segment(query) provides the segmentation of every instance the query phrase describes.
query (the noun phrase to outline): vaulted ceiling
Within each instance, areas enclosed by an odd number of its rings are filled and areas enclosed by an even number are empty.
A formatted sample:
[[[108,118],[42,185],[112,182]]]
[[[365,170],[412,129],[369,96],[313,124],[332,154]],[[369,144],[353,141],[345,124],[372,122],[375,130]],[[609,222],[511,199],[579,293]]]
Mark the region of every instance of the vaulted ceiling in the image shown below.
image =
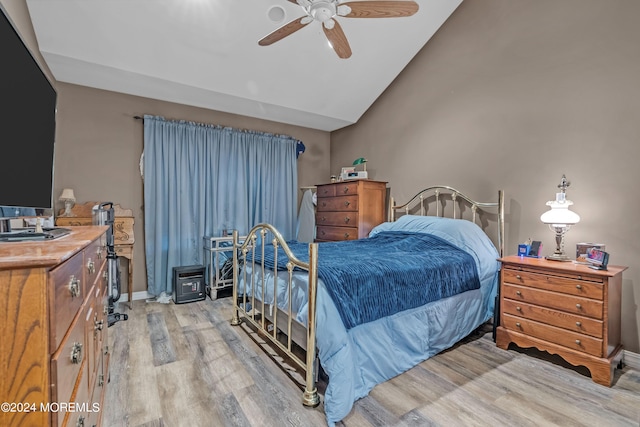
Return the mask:
[[[411,17],[375,19],[337,18],[352,50],[351,58],[341,59],[329,45],[320,22],[315,21],[270,46],[259,46],[257,41],[282,26],[307,14],[302,7],[290,0],[26,0],[40,49],[56,80],[76,84],[328,131],[336,130],[356,122],[432,36],[463,0],[417,0],[419,11]]]

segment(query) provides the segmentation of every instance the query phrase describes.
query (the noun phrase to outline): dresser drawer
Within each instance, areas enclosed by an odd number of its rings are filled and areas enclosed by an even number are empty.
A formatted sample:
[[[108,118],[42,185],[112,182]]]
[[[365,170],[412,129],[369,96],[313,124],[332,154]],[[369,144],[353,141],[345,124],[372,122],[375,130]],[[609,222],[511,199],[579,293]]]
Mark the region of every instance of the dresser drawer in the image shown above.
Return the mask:
[[[503,271],[503,280],[509,283],[557,292],[595,299],[603,299],[603,282],[601,278],[584,276],[569,277],[524,271],[505,268]]]
[[[54,287],[52,294],[52,298],[50,318],[50,327],[52,332],[50,338],[50,352],[54,352],[59,346],[71,323],[81,306],[84,300],[83,267],[83,254],[79,253],[49,272],[49,281]]]
[[[316,236],[317,240],[329,240],[333,241],[354,240],[358,239],[358,229],[350,227],[340,227],[318,226],[317,229]]]
[[[502,308],[503,312],[509,314],[544,323],[553,325],[579,333],[586,334],[598,338],[603,338],[603,321],[581,316],[579,316],[560,311],[516,301],[504,298]]]
[[[335,184],[333,185],[325,185],[319,186],[318,185],[316,194],[318,198],[329,197],[334,197],[336,194],[336,186]]]
[[[595,300],[563,294],[551,292],[544,290],[513,285],[505,283],[502,290],[502,297],[520,302],[525,302],[543,307],[558,309],[570,313],[602,320],[603,318],[603,302]]]
[[[597,357],[603,357],[603,340],[586,335],[572,332],[564,329],[548,325],[523,318],[504,313],[503,318],[503,324],[505,328],[525,334],[529,336],[538,338],[545,341],[554,343],[577,351],[590,354]]]
[[[316,224],[319,226],[323,225],[332,226],[347,226],[358,227],[358,217],[357,212],[321,212],[316,215]]]
[[[73,321],[69,334],[65,337],[60,346],[51,359],[51,378],[52,402],[69,402],[71,401],[74,388],[78,379],[81,368],[85,366],[84,362],[86,349],[85,340],[85,315],[83,309]],[[87,384],[79,384],[84,388]]]
[[[106,249],[102,244],[100,240],[96,240],[89,245],[84,251],[84,266],[86,274],[85,287],[85,295],[88,294],[91,288],[102,273],[102,268],[105,263],[106,257]]]
[[[358,211],[358,196],[338,196],[331,198],[318,200],[317,209],[318,212],[329,211]]]

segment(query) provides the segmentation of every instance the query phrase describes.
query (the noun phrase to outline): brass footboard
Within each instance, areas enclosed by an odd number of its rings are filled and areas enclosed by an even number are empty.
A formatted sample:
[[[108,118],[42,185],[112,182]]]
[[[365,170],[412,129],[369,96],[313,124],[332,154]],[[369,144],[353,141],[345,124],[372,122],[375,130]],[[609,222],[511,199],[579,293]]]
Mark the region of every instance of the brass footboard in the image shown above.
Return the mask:
[[[303,405],[315,407],[320,403],[316,385],[314,368],[316,356],[315,338],[316,334],[316,304],[318,243],[309,243],[309,263],[303,262],[294,256],[281,234],[270,224],[259,224],[250,231],[243,242],[239,243],[239,235],[237,231],[233,231],[233,310],[231,325],[238,326],[244,320],[257,329],[264,338],[287,355],[295,364],[305,372],[305,388],[302,401]],[[294,328],[299,328],[300,324],[295,320],[296,314],[292,306],[293,272],[295,268],[308,272],[308,319],[306,327],[306,342],[297,344],[306,349],[304,360],[294,352]],[[264,256],[266,250],[273,250],[274,264],[278,265],[278,248],[282,248],[286,256],[288,304],[281,308],[278,299],[278,272],[274,271],[271,279],[267,279],[265,274],[268,269],[265,265]],[[280,332],[285,333],[286,339],[284,343],[277,338]],[[260,260],[256,262],[256,251],[260,251]],[[272,298],[272,304],[265,303],[265,298]],[[274,236],[269,244],[266,239]]]

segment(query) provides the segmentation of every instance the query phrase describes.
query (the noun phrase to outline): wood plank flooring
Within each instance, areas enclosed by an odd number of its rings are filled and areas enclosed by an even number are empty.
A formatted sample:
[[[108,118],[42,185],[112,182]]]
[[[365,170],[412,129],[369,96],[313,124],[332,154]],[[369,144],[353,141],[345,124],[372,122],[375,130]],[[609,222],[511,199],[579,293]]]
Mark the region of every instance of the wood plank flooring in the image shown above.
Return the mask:
[[[132,312],[122,303],[118,311],[129,314],[129,320],[117,323],[109,329],[111,349],[110,376],[103,411],[103,425],[107,427],[290,426],[326,426],[322,403],[314,409],[302,406],[300,390],[248,336],[241,328],[230,326],[231,310],[230,297],[185,304],[135,302]],[[507,351],[496,348],[488,325],[451,349],[439,354],[391,380],[375,387],[368,396],[356,402],[354,409],[337,427],[429,426],[640,426],[640,372],[628,367],[616,371],[613,387],[607,388],[592,382],[586,369],[573,368],[558,358],[536,351],[511,348]]]

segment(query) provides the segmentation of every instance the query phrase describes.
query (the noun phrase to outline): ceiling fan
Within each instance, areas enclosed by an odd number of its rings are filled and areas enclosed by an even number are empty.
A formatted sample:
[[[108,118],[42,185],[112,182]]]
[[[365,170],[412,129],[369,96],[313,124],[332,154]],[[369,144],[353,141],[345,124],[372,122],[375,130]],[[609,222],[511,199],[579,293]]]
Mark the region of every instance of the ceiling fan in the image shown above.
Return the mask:
[[[388,18],[413,16],[418,10],[419,6],[415,1],[407,0],[371,0],[342,2],[338,0],[287,0],[302,7],[306,15],[296,19],[286,24],[267,35],[257,43],[261,46],[268,46],[299,30],[314,21],[321,22],[323,30],[331,46],[339,57],[345,59],[350,57],[352,53],[350,46],[344,33],[336,18],[340,17],[349,18]]]

